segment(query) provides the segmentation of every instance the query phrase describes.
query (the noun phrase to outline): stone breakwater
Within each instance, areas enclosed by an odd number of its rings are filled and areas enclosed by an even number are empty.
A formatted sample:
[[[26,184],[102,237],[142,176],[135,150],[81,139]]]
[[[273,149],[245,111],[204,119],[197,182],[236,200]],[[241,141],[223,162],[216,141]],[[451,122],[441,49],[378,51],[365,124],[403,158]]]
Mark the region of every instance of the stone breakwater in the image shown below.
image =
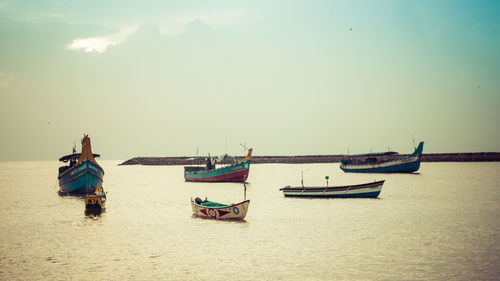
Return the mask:
[[[422,154],[422,162],[495,162],[500,161],[500,152],[482,152],[478,153],[444,153]],[[338,163],[341,158],[345,156],[342,155],[306,155],[302,156],[252,156],[252,164],[282,163],[289,164],[324,163]],[[180,156],[182,157],[136,157],[123,162],[119,165],[201,165],[205,164],[205,160],[200,157]],[[236,157],[236,159],[240,160],[244,157]],[[229,163],[220,162],[220,164],[227,164]]]

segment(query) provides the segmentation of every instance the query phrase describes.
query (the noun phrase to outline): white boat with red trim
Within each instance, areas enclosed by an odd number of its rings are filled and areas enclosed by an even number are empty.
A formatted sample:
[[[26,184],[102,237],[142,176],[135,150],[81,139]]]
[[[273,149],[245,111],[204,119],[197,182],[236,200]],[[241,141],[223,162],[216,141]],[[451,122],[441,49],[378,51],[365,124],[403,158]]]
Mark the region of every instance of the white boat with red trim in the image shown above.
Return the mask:
[[[250,200],[246,200],[242,202],[235,204],[223,204],[201,199],[197,197],[197,198],[191,200],[192,210],[194,215],[205,218],[222,219],[231,219],[240,220],[244,219],[247,213]]]

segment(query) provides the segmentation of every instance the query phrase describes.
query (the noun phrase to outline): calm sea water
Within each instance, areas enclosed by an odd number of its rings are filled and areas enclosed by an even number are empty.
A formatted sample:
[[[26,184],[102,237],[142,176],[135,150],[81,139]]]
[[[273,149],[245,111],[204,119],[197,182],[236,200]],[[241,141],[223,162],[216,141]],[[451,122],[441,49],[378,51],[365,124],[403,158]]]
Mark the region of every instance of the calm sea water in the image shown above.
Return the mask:
[[[245,222],[230,222],[193,218],[189,199],[196,196],[224,203],[243,201],[243,185],[234,183],[188,183],[183,181],[183,166],[116,166],[121,161],[100,161],[105,170],[104,187],[109,192],[106,212],[97,217],[85,217],[83,199],[57,196],[57,162],[0,162],[0,187],[2,198],[0,205],[0,279],[89,280],[152,279],[175,280],[422,280],[500,280],[500,163],[423,163],[419,174],[345,174],[334,164],[283,165],[279,164],[252,165],[247,187],[247,198],[251,200]],[[306,199],[284,198],[278,190],[282,185],[300,185],[301,170],[306,184],[315,185],[324,184],[324,176],[330,175],[330,185],[356,183],[382,179],[387,179],[379,199]]]

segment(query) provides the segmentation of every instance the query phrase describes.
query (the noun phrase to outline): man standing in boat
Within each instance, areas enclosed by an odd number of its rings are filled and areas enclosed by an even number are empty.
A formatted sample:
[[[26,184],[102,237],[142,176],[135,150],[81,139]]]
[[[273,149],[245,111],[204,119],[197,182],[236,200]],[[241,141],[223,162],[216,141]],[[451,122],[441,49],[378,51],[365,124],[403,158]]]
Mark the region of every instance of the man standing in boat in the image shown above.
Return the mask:
[[[209,170],[210,170],[214,168],[212,164],[210,154],[209,155],[207,159],[206,169]]]

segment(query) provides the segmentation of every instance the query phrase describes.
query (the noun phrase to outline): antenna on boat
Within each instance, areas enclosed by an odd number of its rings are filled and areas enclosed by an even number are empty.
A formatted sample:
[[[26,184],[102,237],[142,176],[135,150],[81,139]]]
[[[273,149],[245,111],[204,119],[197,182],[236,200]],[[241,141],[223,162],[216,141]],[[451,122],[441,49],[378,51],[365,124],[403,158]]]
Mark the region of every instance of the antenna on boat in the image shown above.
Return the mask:
[[[199,146],[197,146],[196,155],[197,156],[198,156]]]
[[[247,148],[245,141],[242,145],[240,142],[240,146],[242,146],[244,150],[244,153],[246,153],[248,149]]]
[[[225,138],[225,153],[227,156],[227,135]]]
[[[302,178],[301,176],[301,181],[302,187],[304,187],[303,178],[303,169],[301,172]]]
[[[414,139],[414,135],[412,135],[413,142],[414,148],[415,149],[416,149],[415,140]]]

